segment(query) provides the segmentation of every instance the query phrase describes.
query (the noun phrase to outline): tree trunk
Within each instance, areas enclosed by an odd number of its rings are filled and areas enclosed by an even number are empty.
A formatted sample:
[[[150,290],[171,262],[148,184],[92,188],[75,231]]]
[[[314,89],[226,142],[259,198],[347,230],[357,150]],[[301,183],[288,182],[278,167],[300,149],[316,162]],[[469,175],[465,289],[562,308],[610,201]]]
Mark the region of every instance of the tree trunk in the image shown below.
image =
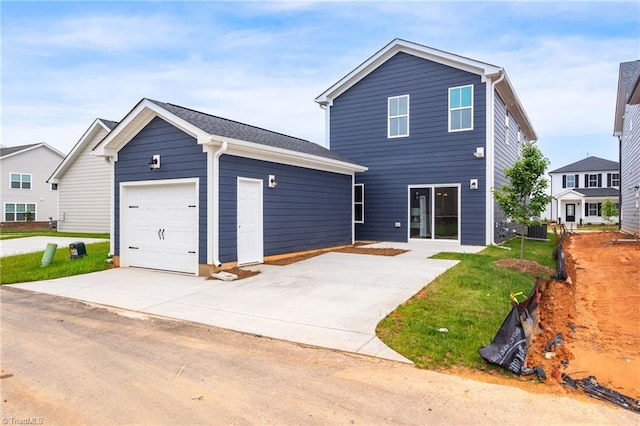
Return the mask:
[[[524,235],[521,235],[521,242],[520,253],[520,257],[521,261],[523,259],[524,243],[525,238]]]

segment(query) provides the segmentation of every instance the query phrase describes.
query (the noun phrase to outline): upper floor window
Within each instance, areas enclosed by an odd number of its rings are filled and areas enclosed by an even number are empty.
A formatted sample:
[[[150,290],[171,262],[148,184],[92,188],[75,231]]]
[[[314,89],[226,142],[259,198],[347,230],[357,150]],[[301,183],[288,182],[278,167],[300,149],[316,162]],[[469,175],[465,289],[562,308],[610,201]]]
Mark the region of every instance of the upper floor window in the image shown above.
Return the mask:
[[[58,189],[58,183],[51,183],[50,189],[53,191],[57,191]]]
[[[589,174],[588,177],[588,187],[599,187],[599,175],[597,174]]]
[[[566,175],[566,188],[575,188],[576,186],[575,177],[577,176],[573,175]]]
[[[31,182],[32,178],[31,174],[11,173],[10,176],[10,187],[13,189],[31,189]]]
[[[612,173],[611,176],[611,185],[609,186],[618,187],[620,186],[620,177],[619,173]]]
[[[409,136],[409,95],[402,95],[404,96],[390,97],[388,99],[388,136],[389,138]]]
[[[454,131],[473,130],[473,85],[449,88],[449,131]]]

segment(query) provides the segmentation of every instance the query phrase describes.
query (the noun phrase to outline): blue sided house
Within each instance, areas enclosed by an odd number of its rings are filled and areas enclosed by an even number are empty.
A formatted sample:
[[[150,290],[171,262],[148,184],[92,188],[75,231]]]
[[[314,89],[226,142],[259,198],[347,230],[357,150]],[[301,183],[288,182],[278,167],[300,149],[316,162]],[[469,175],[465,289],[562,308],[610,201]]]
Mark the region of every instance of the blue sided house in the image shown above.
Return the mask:
[[[92,154],[107,158],[111,166],[111,198],[111,247],[116,265],[140,267],[206,275],[216,266],[261,263],[265,257],[350,244],[354,241],[353,217],[354,175],[367,169],[315,143],[170,104],[143,98],[93,149]]]
[[[537,136],[504,68],[400,39],[395,39],[358,66],[315,99],[326,112],[327,142],[332,152],[367,167],[368,171],[355,175],[354,200],[355,239],[360,240],[453,242],[466,245],[486,245],[506,240],[514,231],[513,226],[495,203],[491,190],[508,182],[503,171],[520,157],[522,143],[535,142]]]

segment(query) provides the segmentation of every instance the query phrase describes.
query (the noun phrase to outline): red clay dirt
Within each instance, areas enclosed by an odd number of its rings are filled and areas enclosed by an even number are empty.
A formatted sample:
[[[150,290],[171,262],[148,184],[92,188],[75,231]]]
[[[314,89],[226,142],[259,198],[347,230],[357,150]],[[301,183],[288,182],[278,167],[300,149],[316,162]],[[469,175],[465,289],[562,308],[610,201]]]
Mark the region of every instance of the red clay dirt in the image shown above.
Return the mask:
[[[549,281],[540,299],[540,333],[536,336],[528,353],[527,367],[541,366],[548,377],[542,385],[534,376],[522,376],[515,380],[497,372],[498,367],[487,365],[485,371],[454,368],[449,372],[479,380],[519,387],[528,391],[558,394],[581,397],[580,392],[574,391],[562,385],[561,374],[566,373],[574,379],[579,379],[594,375],[598,383],[630,397],[640,400],[640,242],[613,244],[611,239],[623,239],[629,237],[617,232],[596,232],[570,235],[564,244],[568,277],[567,282]],[[545,347],[559,331],[563,337],[563,344],[552,349],[552,358],[545,357]]]

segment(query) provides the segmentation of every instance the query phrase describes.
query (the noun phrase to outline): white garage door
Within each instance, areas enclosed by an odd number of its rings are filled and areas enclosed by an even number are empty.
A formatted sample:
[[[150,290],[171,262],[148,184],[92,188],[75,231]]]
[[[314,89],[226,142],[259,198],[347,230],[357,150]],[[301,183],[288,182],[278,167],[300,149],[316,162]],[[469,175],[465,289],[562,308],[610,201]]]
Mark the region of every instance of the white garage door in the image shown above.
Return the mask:
[[[141,185],[137,184],[121,184],[121,203],[120,244],[121,266],[132,266],[190,273],[198,273],[198,199],[196,182],[180,180]]]

